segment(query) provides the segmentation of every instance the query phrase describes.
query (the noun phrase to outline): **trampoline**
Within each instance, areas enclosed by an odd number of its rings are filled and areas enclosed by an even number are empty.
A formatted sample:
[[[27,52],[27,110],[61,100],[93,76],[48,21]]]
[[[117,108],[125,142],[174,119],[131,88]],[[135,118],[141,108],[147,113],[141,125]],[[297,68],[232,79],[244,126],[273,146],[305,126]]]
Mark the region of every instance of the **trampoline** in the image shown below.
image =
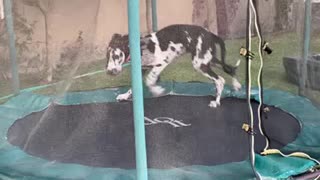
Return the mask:
[[[49,97],[26,93],[20,95],[1,106],[0,111],[8,111],[8,107],[18,110],[25,109],[18,114],[7,113],[1,122],[2,132],[7,138],[6,148],[0,154],[9,161],[1,161],[1,168],[6,167],[8,174],[21,175],[31,174],[35,177],[51,177],[65,179],[102,179],[106,177],[110,179],[134,179],[135,157],[132,109],[132,102],[114,102],[116,93],[125,91],[125,88],[68,93],[62,99],[56,99],[53,104]],[[240,176],[247,180],[253,178],[248,160],[248,134],[241,128],[247,117],[247,110],[244,92],[234,92],[226,88],[222,102],[222,106],[217,109],[212,109],[207,106],[209,100],[213,98],[210,94],[214,89],[210,84],[202,83],[164,83],[163,86],[167,87],[168,92],[165,96],[154,98],[148,97],[145,101],[145,117],[148,163],[152,179],[210,179],[214,177],[218,179],[232,179]],[[266,132],[271,141],[271,147],[285,151],[302,150],[317,157],[317,138],[309,139],[313,137],[319,137],[319,133],[316,129],[315,124],[307,114],[311,112],[320,115],[319,111],[309,102],[303,98],[280,91],[266,90],[266,94],[277,102],[265,100],[270,111],[264,118]],[[277,155],[269,156],[257,156],[257,168],[262,165],[266,174],[271,173],[277,177],[292,175],[300,173],[313,166],[314,162],[306,159],[293,157],[281,159]],[[256,150],[258,154],[263,148],[265,141],[261,135],[256,134]],[[288,100],[297,102],[301,106],[293,106]],[[21,101],[27,95],[31,101],[25,102]],[[183,171],[193,172],[192,175],[180,173]],[[253,95],[253,106],[258,106]],[[283,167],[282,160],[289,164]],[[288,172],[293,166],[295,171]],[[279,164],[273,164],[276,158]],[[8,157],[15,157],[14,160]]]
[[[307,57],[314,52],[311,48],[320,39],[310,31],[320,27],[312,27],[311,16],[319,17],[319,12],[313,12],[311,0],[302,1],[266,2],[254,0],[242,1],[204,1],[198,0],[162,1],[158,4],[156,0],[145,1],[140,12],[140,1],[128,0],[127,9],[122,1],[51,1],[43,4],[37,1],[19,1],[5,0],[0,2],[0,28],[0,38],[5,40],[0,49],[5,51],[1,54],[0,91],[0,179],[29,180],[203,180],[304,179],[320,176],[320,120],[320,110],[312,104],[318,101],[319,92],[310,89],[307,76],[317,79],[316,75],[309,72]],[[166,91],[163,96],[153,97],[143,88],[141,69],[141,48],[141,34],[158,31],[157,4],[161,13],[160,26],[175,24],[196,24],[223,37],[227,51],[226,62],[216,63],[224,66],[241,57],[245,62],[238,66],[237,74],[244,88],[236,92],[226,85],[223,91],[221,105],[214,109],[207,106],[217,90],[212,83],[198,82],[203,80],[182,60],[190,60],[189,54],[178,58],[182,61],[172,63],[174,71],[168,69],[168,76],[161,76],[166,82],[158,81]],[[113,65],[131,66],[131,85],[128,78],[129,70],[125,69],[118,77],[105,75],[106,42],[116,33],[127,33],[129,39],[123,37],[112,54]],[[181,47],[196,48],[197,57],[205,60],[199,67],[208,66],[215,52],[211,40],[192,36],[199,33],[185,31],[188,43]],[[167,62],[172,53],[158,53],[155,49],[161,49],[174,43],[170,37],[163,37],[155,35],[150,36],[154,41],[148,43],[148,50],[156,56],[144,56],[156,61],[147,64],[161,68],[151,74],[155,80],[164,66],[157,62]],[[278,59],[296,54],[300,51],[303,62],[296,64],[299,71],[299,87],[292,85],[284,78],[285,72]],[[134,101],[116,102],[117,95],[127,92],[130,85]],[[123,44],[126,53],[128,43],[130,54],[118,53]],[[299,34],[303,28],[303,46]],[[147,18],[140,23],[141,15]],[[205,54],[198,52],[207,49]],[[267,34],[268,38],[264,39],[263,34]],[[126,8],[128,16],[124,16]],[[263,104],[260,110],[259,102]],[[269,58],[264,61],[267,54]]]
[[[92,104],[66,106],[62,105],[52,105],[42,112],[34,113],[16,121],[7,133],[9,142],[20,147],[30,154],[54,161],[69,163],[76,163],[90,166],[113,167],[131,169],[135,167],[134,140],[132,103],[122,103]],[[153,158],[149,159],[149,168],[161,168],[180,167],[188,165],[215,165],[229,162],[246,160],[248,153],[247,133],[241,129],[242,124],[247,115],[246,101],[233,98],[224,99],[223,104],[220,109],[212,109],[207,106],[209,96],[198,97],[180,96],[176,95],[149,99],[146,100],[145,105],[147,148]],[[299,122],[290,115],[276,108],[270,107],[270,120],[266,124],[266,133],[272,135],[271,147],[279,149],[295,139],[300,130]],[[263,151],[264,139],[257,137],[257,152]],[[44,113],[49,108],[50,117],[44,117]],[[284,130],[291,129],[288,133]],[[39,122],[43,118],[43,123]],[[30,141],[27,139],[32,136]]]

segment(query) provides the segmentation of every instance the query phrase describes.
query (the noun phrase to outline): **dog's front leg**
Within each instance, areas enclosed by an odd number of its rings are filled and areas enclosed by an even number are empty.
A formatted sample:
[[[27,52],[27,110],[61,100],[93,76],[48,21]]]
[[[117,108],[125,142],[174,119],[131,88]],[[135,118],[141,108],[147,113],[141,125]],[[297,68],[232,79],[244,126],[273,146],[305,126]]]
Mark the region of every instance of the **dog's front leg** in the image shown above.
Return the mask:
[[[126,93],[118,95],[116,98],[117,101],[124,101],[128,100],[132,98],[132,89],[129,89]]]
[[[146,77],[146,78],[145,82],[147,87],[148,87],[150,91],[153,95],[154,96],[158,96],[162,95],[165,91],[166,90],[162,87],[156,84],[162,71],[163,71],[168,64],[166,63],[162,63],[164,64],[159,64],[153,67],[150,71]]]
[[[116,97],[116,100],[119,101],[126,101],[132,99],[132,89],[130,88],[126,93],[120,94]],[[142,71],[143,77],[144,75],[147,71],[147,70],[146,68],[142,68]]]
[[[156,84],[159,79],[160,74],[167,65],[168,64],[162,64],[164,65],[159,65],[152,68],[146,77],[145,83],[148,88],[153,95],[154,96],[158,96],[164,93],[165,89],[158,85],[156,85]],[[116,98],[117,101],[124,101],[128,100],[132,98],[132,89],[129,89],[126,93],[122,94],[119,94]],[[145,69],[143,69],[142,71],[144,75],[145,74],[147,70]]]

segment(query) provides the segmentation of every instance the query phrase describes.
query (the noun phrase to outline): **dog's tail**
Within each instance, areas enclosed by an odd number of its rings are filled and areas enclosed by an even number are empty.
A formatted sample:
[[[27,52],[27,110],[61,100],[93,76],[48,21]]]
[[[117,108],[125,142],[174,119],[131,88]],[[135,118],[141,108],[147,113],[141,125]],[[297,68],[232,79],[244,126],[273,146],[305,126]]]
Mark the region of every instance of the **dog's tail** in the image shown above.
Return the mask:
[[[237,68],[239,67],[241,60],[240,62],[240,58],[237,62],[235,66],[228,65],[225,61],[226,53],[226,49],[224,41],[220,38],[218,36],[214,35],[215,36],[214,39],[216,39],[217,44],[219,44],[221,53],[221,61],[216,63],[222,64],[221,65],[223,69],[226,73],[232,75],[230,76],[235,76]]]
[[[237,68],[238,68],[241,62],[241,61],[239,58],[238,61],[237,61],[235,66],[233,66],[226,64],[221,64],[224,71],[225,72],[232,76],[232,77],[236,75]]]

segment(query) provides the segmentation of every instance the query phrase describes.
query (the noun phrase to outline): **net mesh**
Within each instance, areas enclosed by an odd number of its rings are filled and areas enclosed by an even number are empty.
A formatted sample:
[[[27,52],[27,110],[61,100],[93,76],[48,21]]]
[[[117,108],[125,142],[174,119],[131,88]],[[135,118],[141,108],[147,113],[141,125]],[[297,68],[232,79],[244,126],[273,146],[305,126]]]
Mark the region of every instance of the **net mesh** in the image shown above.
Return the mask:
[[[108,74],[106,70],[110,64],[110,52],[108,46],[114,34],[128,35],[127,0],[22,0],[12,0],[12,8],[20,94],[14,94],[14,65],[10,56],[9,36],[6,19],[0,19],[0,121],[4,124],[1,129],[0,156],[7,160],[10,165],[0,163],[0,176],[41,178],[130,179],[135,179],[135,168],[125,164],[127,160],[134,163],[134,146],[124,145],[134,138],[131,101],[117,102],[116,98],[130,88],[130,63],[124,65],[121,73],[116,76]],[[270,55],[264,53],[263,86],[266,90],[265,97],[266,103],[294,116],[293,122],[302,124],[301,134],[289,142],[282,139],[274,139],[286,153],[305,149],[316,158],[320,159],[320,154],[314,152],[320,148],[313,143],[319,143],[319,135],[315,129],[319,127],[320,84],[318,76],[320,76],[320,3],[316,1],[312,2],[310,26],[305,28],[305,2],[297,0],[270,1],[259,1],[258,8],[262,35],[273,51]],[[148,173],[152,179],[162,178],[169,179],[209,179],[213,177],[225,179],[237,179],[237,174],[246,179],[254,178],[248,159],[248,153],[243,159],[217,165],[201,155],[214,150],[208,137],[201,136],[201,132],[222,131],[221,139],[227,139],[240,132],[239,137],[248,137],[239,126],[247,121],[247,116],[237,120],[239,125],[215,125],[209,122],[208,128],[203,128],[192,131],[190,139],[199,137],[209,145],[202,149],[197,149],[196,144],[192,146],[180,144],[185,129],[201,120],[195,117],[202,115],[201,110],[193,111],[194,120],[186,121],[165,115],[170,111],[184,113],[180,106],[183,101],[176,100],[174,109],[168,104],[154,105],[160,111],[145,123],[156,124],[147,128],[155,128],[154,133],[147,134],[148,152],[149,163],[156,159],[163,169],[153,169]],[[233,0],[174,0],[162,0],[157,2],[157,25],[159,30],[174,24],[191,24],[200,26],[222,38],[226,48],[226,63],[235,66],[239,58],[241,62],[236,72],[236,77],[242,85],[241,92],[232,91],[233,79],[217,64],[211,67],[214,72],[225,79],[226,86],[222,94],[221,107],[223,107],[225,97],[245,98],[245,89],[246,65],[245,58],[239,54],[240,48],[246,45],[246,18],[247,1]],[[202,108],[208,108],[218,89],[213,80],[198,70],[192,62],[193,54],[188,52],[176,58],[165,68],[156,82],[166,89],[165,93],[195,96],[208,96]],[[140,16],[141,37],[145,37],[152,32],[152,15],[151,0],[141,1]],[[252,70],[253,99],[257,100],[257,75],[260,65],[257,33],[253,29],[252,44],[253,57]],[[281,174],[272,174],[277,178],[302,173],[315,164],[313,161],[298,158],[290,162],[298,167],[293,174],[286,174],[291,166],[285,161],[280,163]],[[172,31],[158,38],[160,44],[169,39],[168,43],[177,43],[172,38],[179,37],[183,33],[188,33],[194,42],[198,42],[196,32]],[[272,171],[271,165],[275,157],[267,158],[261,157],[257,154],[258,165],[263,175],[269,176]],[[150,140],[162,142],[167,138],[173,138],[177,145],[168,152],[157,152],[157,143]],[[161,154],[165,158],[172,157],[178,165],[170,167],[155,156]],[[296,130],[278,127],[275,122],[272,127],[273,131],[292,133]],[[145,100],[156,99],[149,90],[147,82],[144,86]],[[108,157],[104,152],[114,152],[126,149],[128,153],[114,157]],[[71,106],[81,107],[88,105],[79,118],[73,115],[80,110],[74,109],[66,110]],[[120,117],[127,112],[131,115],[122,122],[114,122],[115,117]],[[66,121],[53,120],[61,108]],[[182,163],[195,157],[202,157],[192,165]],[[185,152],[193,152],[188,158],[172,152]],[[235,116],[235,109],[225,109],[225,113]],[[108,166],[97,164],[95,160],[102,158]],[[221,48],[217,46],[216,57],[221,58]],[[127,168],[120,168],[111,164],[119,164],[120,160]],[[239,147],[234,147],[227,150],[236,154]],[[52,127],[56,128],[53,134],[41,134],[49,131]],[[213,40],[203,39],[202,44],[211,44]],[[104,137],[116,132],[119,137]],[[89,136],[93,138],[91,143],[84,141]],[[87,164],[80,163],[86,158],[91,163]],[[189,43],[192,48],[196,49],[197,43]],[[225,121],[224,117],[213,116],[221,121]],[[73,168],[70,174],[63,169]],[[15,127],[19,135],[11,133]],[[223,111],[211,107],[213,112]],[[270,169],[261,163],[266,161]],[[45,144],[52,140],[56,144]],[[303,47],[309,47],[305,53]],[[124,143],[117,146],[117,141]],[[308,36],[308,27],[310,30],[309,41]],[[247,143],[243,148],[249,149]],[[127,104],[126,109],[121,104]],[[304,111],[310,113],[301,115]],[[96,144],[90,147],[86,144]],[[243,169],[236,170],[241,165]],[[112,105],[112,108],[103,105]]]

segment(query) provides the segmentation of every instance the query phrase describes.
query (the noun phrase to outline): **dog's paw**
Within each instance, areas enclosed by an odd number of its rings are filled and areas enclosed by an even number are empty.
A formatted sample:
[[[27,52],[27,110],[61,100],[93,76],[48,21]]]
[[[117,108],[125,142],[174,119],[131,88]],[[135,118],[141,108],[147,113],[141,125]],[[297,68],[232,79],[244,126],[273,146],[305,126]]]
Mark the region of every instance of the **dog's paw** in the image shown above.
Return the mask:
[[[155,96],[155,97],[163,95],[165,93],[165,89],[160,86],[155,86],[151,88],[150,89],[150,90],[153,96]]]
[[[211,108],[215,108],[219,106],[220,106],[220,102],[212,101],[211,100],[208,106]]]
[[[232,83],[233,87],[234,90],[237,91],[241,90],[242,86],[236,79],[233,79]]]
[[[131,98],[131,94],[127,93],[123,93],[125,94],[121,94],[116,97],[116,100],[119,101],[126,101],[130,99]]]

